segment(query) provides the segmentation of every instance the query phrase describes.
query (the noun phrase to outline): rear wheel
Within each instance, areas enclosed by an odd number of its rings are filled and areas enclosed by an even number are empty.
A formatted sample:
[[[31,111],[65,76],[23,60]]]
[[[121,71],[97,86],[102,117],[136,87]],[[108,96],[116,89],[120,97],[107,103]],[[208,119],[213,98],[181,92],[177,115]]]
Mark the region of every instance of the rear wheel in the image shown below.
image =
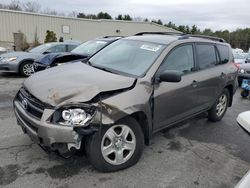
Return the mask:
[[[208,112],[208,118],[209,120],[214,122],[219,121],[221,120],[226,112],[229,102],[230,97],[229,92],[227,89],[224,89],[222,93],[219,98],[218,98],[216,102]]]
[[[144,137],[140,125],[134,119],[129,117],[120,121],[113,125],[109,126],[103,126],[101,132],[96,132],[93,136],[89,137],[86,143],[86,153],[92,165],[98,170],[105,172],[109,172],[116,171],[127,168],[137,163],[141,156],[143,151],[144,143]]]
[[[29,76],[33,73],[34,73],[33,62],[31,61],[26,61],[24,62],[20,65],[19,72],[22,76],[28,77]]]

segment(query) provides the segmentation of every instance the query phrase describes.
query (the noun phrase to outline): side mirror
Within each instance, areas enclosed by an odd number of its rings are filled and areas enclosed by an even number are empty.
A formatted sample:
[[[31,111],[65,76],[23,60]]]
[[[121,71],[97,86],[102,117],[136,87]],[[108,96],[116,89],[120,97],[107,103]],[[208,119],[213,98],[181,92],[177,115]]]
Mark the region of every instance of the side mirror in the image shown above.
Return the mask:
[[[159,81],[166,82],[180,82],[181,80],[182,75],[183,73],[179,71],[171,70],[166,70],[168,71],[164,71],[160,74],[159,79]]]

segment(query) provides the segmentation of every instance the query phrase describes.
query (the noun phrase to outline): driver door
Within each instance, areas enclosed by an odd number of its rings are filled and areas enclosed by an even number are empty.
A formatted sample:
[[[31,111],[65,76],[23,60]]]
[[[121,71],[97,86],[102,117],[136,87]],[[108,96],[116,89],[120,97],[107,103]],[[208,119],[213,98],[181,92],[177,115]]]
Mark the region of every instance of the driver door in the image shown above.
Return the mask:
[[[169,53],[157,71],[156,76],[157,78],[164,70],[174,70],[178,71],[183,72],[182,80],[180,82],[176,83],[165,82],[155,83],[154,88],[154,129],[159,129],[182,119],[198,111],[199,98],[197,90],[196,76],[195,67],[194,48],[193,44],[189,43],[184,45],[178,46]]]

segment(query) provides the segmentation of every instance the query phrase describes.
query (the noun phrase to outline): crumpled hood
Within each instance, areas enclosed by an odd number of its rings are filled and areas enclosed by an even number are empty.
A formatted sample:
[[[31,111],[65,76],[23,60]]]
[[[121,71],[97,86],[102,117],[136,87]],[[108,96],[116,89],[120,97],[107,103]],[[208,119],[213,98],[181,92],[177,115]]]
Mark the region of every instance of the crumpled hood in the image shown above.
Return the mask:
[[[53,106],[58,106],[70,103],[86,102],[89,101],[101,92],[110,91],[127,88],[133,85],[135,79],[119,75],[114,74],[100,70],[85,64],[81,62],[77,63],[64,65],[49,69],[36,73],[25,80],[24,87],[34,96],[43,102],[44,102]]]
[[[78,59],[78,60],[84,58],[88,57],[85,55],[76,54],[69,52],[65,52],[63,53],[50,53],[40,57],[41,58],[38,58],[34,61],[37,63],[45,65],[50,65],[56,61],[54,60],[60,59],[58,58],[63,58],[68,59],[68,63],[69,62],[71,61],[70,59],[70,56],[75,58],[72,58],[72,60],[73,62],[73,60]]]

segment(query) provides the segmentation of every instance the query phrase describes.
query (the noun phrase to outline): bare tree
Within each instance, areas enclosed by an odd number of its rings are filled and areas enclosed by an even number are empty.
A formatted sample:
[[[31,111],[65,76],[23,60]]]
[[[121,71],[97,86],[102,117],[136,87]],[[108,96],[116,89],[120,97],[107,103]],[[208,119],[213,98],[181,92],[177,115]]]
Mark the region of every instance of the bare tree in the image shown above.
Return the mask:
[[[29,1],[22,4],[22,6],[24,11],[31,12],[39,12],[39,11],[41,7],[41,5],[34,1]]]
[[[41,13],[51,15],[58,15],[58,12],[55,10],[51,9],[47,7],[48,8],[46,8],[42,11],[41,12]]]
[[[140,16],[136,17],[135,18],[134,16],[133,21],[142,22],[143,22],[144,19]]]
[[[78,12],[77,11],[73,11],[69,13],[68,16],[69,17],[71,17],[76,18],[78,14]]]
[[[58,17],[59,16],[61,16],[65,17],[67,15],[63,12],[57,12]]]
[[[16,10],[21,11],[22,9],[19,1],[17,0],[12,0],[10,4],[6,5],[6,9],[12,10]]]

